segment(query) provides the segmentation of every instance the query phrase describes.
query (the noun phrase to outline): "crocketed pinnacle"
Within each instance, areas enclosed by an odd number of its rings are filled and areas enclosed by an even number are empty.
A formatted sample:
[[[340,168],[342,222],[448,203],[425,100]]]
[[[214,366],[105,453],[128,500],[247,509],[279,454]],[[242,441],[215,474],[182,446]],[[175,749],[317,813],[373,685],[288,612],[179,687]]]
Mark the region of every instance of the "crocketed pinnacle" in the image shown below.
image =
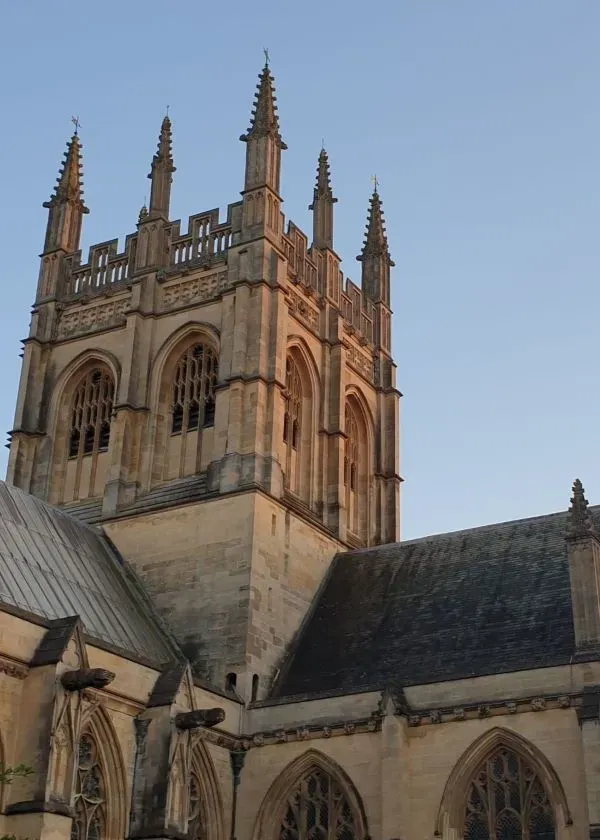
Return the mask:
[[[389,253],[389,249],[381,200],[376,186],[370,200],[366,232],[362,252],[357,258],[360,261],[367,257],[375,256],[380,257],[384,257],[388,260],[390,265],[394,265]]]
[[[317,201],[322,200],[332,203],[337,202],[337,198],[334,198],[330,182],[330,170],[327,152],[322,147],[319,157],[318,162],[316,182],[313,195],[313,202],[309,207],[310,210],[314,210]]]
[[[267,137],[272,137],[283,151],[288,148],[281,137],[277,112],[274,79],[266,62],[260,75],[249,128],[246,134],[241,135],[240,140],[246,142],[252,138]]]
[[[173,160],[172,149],[172,131],[171,122],[167,114],[163,119],[160,131],[157,151],[152,160],[152,169],[148,176],[151,180],[156,169],[162,169],[167,172],[172,173],[176,171]]]
[[[138,218],[138,224],[142,223],[148,216],[149,212],[145,202],[144,203],[140,210]]]
[[[43,203],[44,208],[50,208],[58,204],[67,203],[77,204],[82,213],[90,212],[83,202],[83,186],[81,152],[81,145],[78,134],[76,132],[68,142],[65,154],[54,191],[49,201]]]
[[[584,494],[584,490],[580,479],[575,479],[573,486],[571,504],[567,516],[567,526],[566,535],[567,539],[576,539],[595,535],[596,533],[590,512],[588,502]]]

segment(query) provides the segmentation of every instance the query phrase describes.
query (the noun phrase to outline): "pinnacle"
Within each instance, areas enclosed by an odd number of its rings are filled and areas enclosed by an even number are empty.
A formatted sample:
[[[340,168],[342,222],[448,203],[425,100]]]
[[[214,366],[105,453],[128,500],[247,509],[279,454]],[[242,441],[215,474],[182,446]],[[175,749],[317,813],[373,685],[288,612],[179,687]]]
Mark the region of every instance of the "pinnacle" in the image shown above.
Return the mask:
[[[284,150],[288,148],[281,137],[278,118],[274,85],[274,80],[267,61],[260,74],[249,128],[246,134],[240,136],[240,140],[246,142],[252,138],[265,137],[269,136],[275,139],[280,148]]]
[[[388,259],[390,265],[394,265],[390,257],[382,205],[376,182],[370,201],[368,213],[367,227],[362,252],[357,258],[361,262],[366,256],[383,256]]]
[[[596,534],[595,527],[591,516],[587,499],[585,498],[583,486],[580,480],[575,479],[572,490],[573,494],[567,516],[567,526],[566,535],[567,539],[576,539],[584,537],[592,536]]]
[[[59,203],[74,202],[80,204],[83,213],[89,212],[83,202],[83,187],[81,153],[81,143],[77,132],[75,132],[68,143],[55,188],[50,200],[44,203],[44,207],[48,208]]]
[[[166,114],[162,121],[159,137],[157,151],[153,158],[152,165],[152,172],[147,176],[152,179],[152,173],[157,167],[164,168],[171,173],[176,171],[173,163],[172,148],[172,126],[169,116]]]
[[[317,174],[313,197],[313,202],[308,208],[314,210],[317,200],[326,200],[332,203],[337,202],[337,198],[334,198],[330,182],[330,170],[327,152],[323,146],[320,152],[318,160]]]

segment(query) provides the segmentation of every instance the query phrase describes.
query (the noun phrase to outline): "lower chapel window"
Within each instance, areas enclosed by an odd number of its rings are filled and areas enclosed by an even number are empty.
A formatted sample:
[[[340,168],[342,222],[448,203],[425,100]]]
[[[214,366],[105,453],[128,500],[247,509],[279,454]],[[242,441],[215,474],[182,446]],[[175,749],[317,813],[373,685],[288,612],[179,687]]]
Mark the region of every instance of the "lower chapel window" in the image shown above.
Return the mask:
[[[356,828],[353,814],[344,792],[332,776],[318,768],[303,778],[289,797],[279,835],[280,840],[356,840]]]
[[[76,457],[108,450],[111,419],[114,396],[114,385],[112,377],[109,372],[97,369],[90,372],[79,384],[74,395],[72,407],[69,446],[69,457]]]
[[[79,744],[79,750],[74,813],[71,835],[71,840],[104,840],[105,836],[106,817],[105,806],[105,784],[98,754],[97,745],[90,733],[82,735]]]
[[[517,754],[502,747],[494,753],[480,768],[471,784],[467,803],[464,840],[555,840],[555,826],[553,810],[543,785],[533,769]]]
[[[202,427],[208,427],[214,425],[215,407],[215,393],[218,370],[218,359],[213,350],[205,345],[199,343],[189,348],[181,358],[176,368],[173,386],[172,411],[172,423],[171,432],[174,434],[196,430]]]

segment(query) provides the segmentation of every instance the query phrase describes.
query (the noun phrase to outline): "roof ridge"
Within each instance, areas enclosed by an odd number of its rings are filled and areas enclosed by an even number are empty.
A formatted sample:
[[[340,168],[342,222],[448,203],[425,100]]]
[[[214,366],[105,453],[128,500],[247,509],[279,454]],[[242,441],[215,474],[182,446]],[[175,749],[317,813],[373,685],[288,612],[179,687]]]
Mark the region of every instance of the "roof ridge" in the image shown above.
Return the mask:
[[[341,553],[342,557],[374,553],[393,546],[407,546],[432,541],[446,537],[452,537],[518,525],[528,522],[532,524],[550,519],[567,516],[567,509],[550,513],[492,523],[461,529],[436,533],[397,542],[384,544],[367,548],[355,549]],[[595,515],[600,514],[600,505],[590,505],[589,510]]]

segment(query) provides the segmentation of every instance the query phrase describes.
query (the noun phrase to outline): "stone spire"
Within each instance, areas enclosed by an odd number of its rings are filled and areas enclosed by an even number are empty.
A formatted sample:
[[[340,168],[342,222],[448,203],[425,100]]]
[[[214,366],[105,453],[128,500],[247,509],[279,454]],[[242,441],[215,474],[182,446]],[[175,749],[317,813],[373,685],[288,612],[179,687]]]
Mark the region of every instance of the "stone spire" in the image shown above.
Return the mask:
[[[571,505],[568,511],[567,519],[566,539],[578,539],[596,535],[594,524],[591,516],[587,499],[585,498],[583,486],[580,480],[575,479],[572,490],[573,494],[571,501]]]
[[[395,265],[390,256],[381,200],[378,191],[377,179],[374,179],[375,183],[369,205],[368,216],[365,238],[361,253],[356,259],[362,263],[362,284],[363,292],[374,301],[383,301],[389,308],[390,298],[390,268]]]
[[[317,248],[333,250],[333,204],[338,201],[333,195],[330,180],[330,170],[327,152],[323,146],[319,155],[316,182],[313,195],[313,201],[309,208],[313,213],[313,243]]]
[[[273,77],[270,72],[268,58],[260,74],[248,131],[239,138],[247,144],[246,154],[245,191],[266,187],[279,194],[281,151],[287,149],[280,132]]]
[[[170,204],[170,194],[173,174],[176,170],[173,162],[172,149],[172,137],[171,122],[167,114],[162,121],[157,151],[152,160],[151,171],[148,176],[151,181],[151,191],[148,218],[162,218],[168,221]]]
[[[378,190],[378,185],[375,179],[375,186],[370,200],[365,238],[361,254],[356,258],[360,261],[364,261],[366,257],[384,257],[392,267],[394,264],[390,257],[382,205]]]
[[[67,144],[67,148],[54,191],[49,201],[43,203],[43,207],[49,210],[49,215],[45,239],[44,252],[62,249],[67,253],[78,251],[80,239],[83,215],[89,212],[83,201],[83,192],[81,146],[77,130]]]
[[[264,67],[259,77],[249,128],[246,134],[241,135],[240,140],[247,142],[252,138],[270,137],[274,139],[280,149],[288,149],[282,138],[280,132],[274,84],[274,79],[270,71],[267,58]]]

